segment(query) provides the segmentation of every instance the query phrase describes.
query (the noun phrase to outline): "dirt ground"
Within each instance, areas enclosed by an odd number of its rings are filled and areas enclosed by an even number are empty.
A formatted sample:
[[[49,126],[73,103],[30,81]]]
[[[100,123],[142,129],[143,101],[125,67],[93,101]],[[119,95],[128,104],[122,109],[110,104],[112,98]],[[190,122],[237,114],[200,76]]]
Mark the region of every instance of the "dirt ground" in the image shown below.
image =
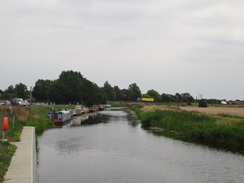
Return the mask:
[[[215,115],[221,114],[225,114],[229,115],[236,116],[244,117],[244,108],[236,107],[214,107],[210,106],[206,108],[203,108],[195,106],[179,106],[181,107],[176,106],[172,106],[156,105],[150,105],[142,107],[144,108],[141,109],[145,111],[164,110],[177,110],[177,109],[195,112],[198,112],[208,114],[217,114]]]

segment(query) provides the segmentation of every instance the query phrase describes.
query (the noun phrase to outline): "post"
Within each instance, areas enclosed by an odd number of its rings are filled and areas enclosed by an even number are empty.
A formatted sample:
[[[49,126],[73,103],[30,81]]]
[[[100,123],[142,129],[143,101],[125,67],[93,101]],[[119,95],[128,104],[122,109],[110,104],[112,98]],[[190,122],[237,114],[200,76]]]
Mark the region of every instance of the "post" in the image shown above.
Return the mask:
[[[14,128],[15,116],[13,116],[13,128]]]
[[[31,106],[32,92],[32,87],[31,85],[30,90],[29,103],[29,119],[30,121],[31,113]]]

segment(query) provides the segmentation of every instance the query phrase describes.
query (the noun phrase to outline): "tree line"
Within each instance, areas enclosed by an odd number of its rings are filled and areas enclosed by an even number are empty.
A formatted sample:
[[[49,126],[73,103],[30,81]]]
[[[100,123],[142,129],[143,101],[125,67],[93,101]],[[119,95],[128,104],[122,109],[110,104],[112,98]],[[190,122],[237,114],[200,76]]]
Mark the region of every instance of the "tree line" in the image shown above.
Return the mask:
[[[130,84],[127,89],[121,89],[117,86],[111,86],[108,81],[105,82],[103,87],[100,87],[96,84],[83,77],[80,72],[69,70],[71,71],[62,71],[58,79],[54,80],[45,80],[41,79],[37,80],[34,87],[33,86],[32,96],[36,102],[54,102],[57,104],[68,104],[70,103],[74,104],[78,103],[83,104],[88,106],[101,103],[105,103],[108,101],[136,101],[137,97],[153,98],[157,102],[185,102],[189,104],[194,102],[194,98],[188,93],[181,93],[183,94],[176,93],[175,95],[169,94],[164,93],[160,94],[156,91],[152,89],[148,90],[146,94],[142,94],[140,88],[134,83]],[[21,83],[15,85],[15,87],[9,86],[6,90],[2,91],[0,89],[1,99],[8,99],[10,100],[16,97],[26,99],[28,99],[30,95],[30,90],[28,90],[25,84]]]

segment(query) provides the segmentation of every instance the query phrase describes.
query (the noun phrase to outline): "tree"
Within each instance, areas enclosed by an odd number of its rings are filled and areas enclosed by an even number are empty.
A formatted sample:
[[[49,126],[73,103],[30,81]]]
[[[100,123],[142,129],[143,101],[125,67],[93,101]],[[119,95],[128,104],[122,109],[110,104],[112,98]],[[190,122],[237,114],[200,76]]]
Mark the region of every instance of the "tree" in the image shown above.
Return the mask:
[[[164,102],[175,102],[176,100],[175,96],[170,94],[166,94],[164,92],[161,96],[161,101]]]
[[[194,98],[188,93],[182,93],[181,96],[183,102],[188,102],[186,103],[190,105],[193,101],[194,103]]]
[[[128,101],[129,99],[129,95],[128,97],[129,93],[128,89],[123,89],[121,90],[122,94],[122,100],[124,101]]]
[[[3,92],[4,91],[0,90],[0,100],[2,98]]]
[[[123,100],[123,93],[118,86],[114,86],[115,96],[116,96],[115,99],[116,101],[120,101]]]
[[[152,96],[150,97],[154,98],[155,101],[159,101],[161,97],[160,98],[160,94],[156,91],[152,89],[147,91],[147,95]]]
[[[49,80],[45,80],[39,79],[38,82],[37,80],[33,89],[32,95],[36,100],[41,101],[47,102],[48,100],[48,96],[50,91],[51,85],[52,85],[54,81]]]
[[[3,100],[4,99],[7,99],[12,100],[12,99],[15,95],[15,90],[13,86],[14,85],[10,85],[6,90],[5,89],[2,95]]]
[[[107,80],[104,84],[104,85],[103,89],[105,94],[107,98],[107,100],[111,101],[115,101],[116,95],[116,94],[113,87],[108,83],[108,82]]]
[[[182,98],[180,94],[178,93],[176,93],[175,96],[177,102],[182,102]]]
[[[15,90],[14,88],[15,95],[16,97],[25,99],[28,98],[28,93],[27,86],[25,84],[21,83],[15,85]]]
[[[106,98],[104,93],[102,89],[97,86],[97,85],[86,79],[79,73],[81,72],[68,71],[64,71],[60,74],[59,78],[52,83],[50,89],[48,96],[49,100],[58,103],[81,103],[87,105],[91,105],[100,103],[104,103],[106,102]]]
[[[137,101],[135,100],[139,97],[141,97],[141,91],[139,87],[138,87],[136,83],[132,83],[134,84],[130,84],[128,88],[128,96],[129,100],[133,101]]]

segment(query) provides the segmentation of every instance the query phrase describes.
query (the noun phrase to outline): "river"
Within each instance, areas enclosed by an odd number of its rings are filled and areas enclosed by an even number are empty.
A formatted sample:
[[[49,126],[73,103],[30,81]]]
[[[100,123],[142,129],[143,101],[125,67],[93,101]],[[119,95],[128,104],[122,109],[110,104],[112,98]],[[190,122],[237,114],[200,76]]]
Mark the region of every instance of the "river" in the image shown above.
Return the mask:
[[[38,163],[39,183],[180,183],[184,182],[191,183],[244,183],[244,156],[228,152],[207,148],[209,147],[184,142],[161,136],[157,136],[149,131],[142,129],[135,115],[122,110],[116,111],[101,111],[96,117],[91,116],[87,119],[82,121],[78,118],[70,123],[59,128],[55,128],[47,130],[38,139],[39,153]]]

